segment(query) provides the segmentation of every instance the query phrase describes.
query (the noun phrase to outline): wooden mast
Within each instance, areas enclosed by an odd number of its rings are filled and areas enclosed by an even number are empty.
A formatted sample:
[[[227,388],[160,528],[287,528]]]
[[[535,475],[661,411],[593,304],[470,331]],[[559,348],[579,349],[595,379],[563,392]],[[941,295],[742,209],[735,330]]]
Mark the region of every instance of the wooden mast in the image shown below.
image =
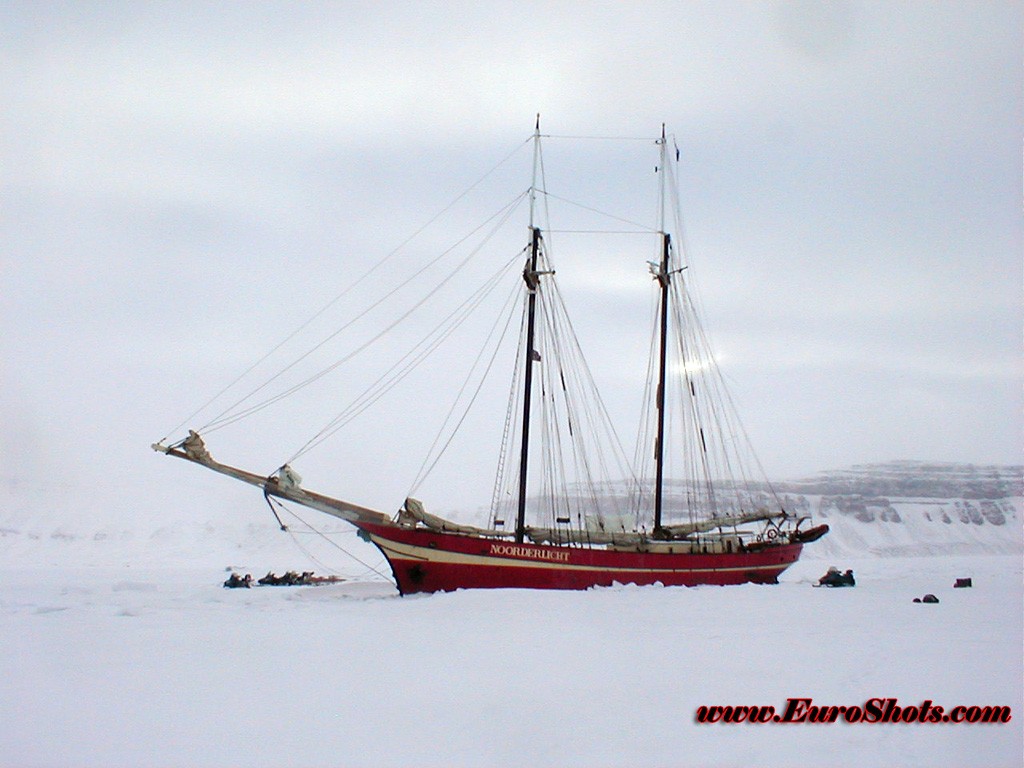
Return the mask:
[[[525,536],[525,519],[527,492],[527,484],[533,363],[535,354],[534,346],[535,328],[536,292],[538,285],[538,274],[537,265],[540,240],[540,230],[534,226],[537,172],[539,161],[540,139],[538,114],[535,126],[533,176],[530,192],[530,221],[531,243],[530,257],[523,273],[528,292],[527,303],[527,325],[524,376],[524,393],[522,417],[522,432],[518,502],[515,536],[517,543],[523,543]]]
[[[668,310],[670,275],[670,235],[665,231],[664,214],[664,169],[666,152],[665,127],[663,123],[660,143],[660,191],[661,203],[660,210],[662,242],[662,252],[660,266],[657,276],[661,291],[660,324],[659,376],[656,397],[657,421],[657,436],[655,450],[656,472],[654,510],[654,533],[658,534],[662,527],[663,488],[664,474],[665,412],[668,327]]]

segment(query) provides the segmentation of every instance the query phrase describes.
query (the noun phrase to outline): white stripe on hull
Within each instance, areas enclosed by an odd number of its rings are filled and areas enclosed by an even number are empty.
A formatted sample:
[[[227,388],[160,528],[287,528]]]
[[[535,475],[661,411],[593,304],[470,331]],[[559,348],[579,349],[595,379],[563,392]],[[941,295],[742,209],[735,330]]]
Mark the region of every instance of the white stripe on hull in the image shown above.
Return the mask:
[[[763,570],[776,571],[787,568],[791,563],[772,563],[761,565],[743,565],[728,567],[647,567],[641,568],[625,566],[590,565],[514,558],[497,555],[475,555],[400,543],[371,534],[371,539],[386,555],[389,561],[429,563],[440,563],[458,565],[498,566],[502,567],[586,571],[649,573],[713,573],[738,571],[747,572]]]

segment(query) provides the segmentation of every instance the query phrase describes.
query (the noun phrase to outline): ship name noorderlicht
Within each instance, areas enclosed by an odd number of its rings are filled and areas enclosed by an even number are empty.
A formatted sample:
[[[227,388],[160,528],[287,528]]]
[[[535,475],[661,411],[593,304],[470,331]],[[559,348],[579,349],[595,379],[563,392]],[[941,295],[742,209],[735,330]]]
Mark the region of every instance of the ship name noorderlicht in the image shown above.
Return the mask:
[[[490,549],[490,554],[513,557],[559,561],[568,562],[570,553],[566,551],[548,550],[539,548],[517,545],[492,543]]]

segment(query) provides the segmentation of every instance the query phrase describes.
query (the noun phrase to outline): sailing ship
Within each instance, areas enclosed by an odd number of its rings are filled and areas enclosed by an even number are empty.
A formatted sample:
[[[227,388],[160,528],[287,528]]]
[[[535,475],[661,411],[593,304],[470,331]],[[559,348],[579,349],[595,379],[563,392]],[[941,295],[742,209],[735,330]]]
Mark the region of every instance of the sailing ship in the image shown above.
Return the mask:
[[[652,141],[658,150],[659,206],[656,258],[648,262],[656,297],[645,410],[636,453],[649,472],[632,465],[618,487],[593,477],[593,462],[579,456],[595,443],[598,428],[615,435],[600,396],[583,403],[571,393],[572,385],[593,383],[558,292],[545,234],[537,224],[537,200],[548,194],[543,183],[539,116],[533,132],[533,179],[526,194],[529,204],[528,242],[511,264],[525,263],[516,279],[522,305],[521,327],[513,374],[517,385],[508,402],[494,494],[487,524],[469,525],[429,513],[418,499],[408,497],[395,516],[306,489],[289,461],[268,476],[214,460],[198,430],[181,439],[155,442],[153,449],[260,488],[267,500],[288,501],[349,522],[386,557],[400,594],[479,588],[583,589],[620,584],[680,586],[772,583],[799,558],[803,546],[828,533],[827,525],[812,526],[809,516],[787,509],[766,480],[752,480],[735,447],[744,433],[731,415],[731,404],[687,288],[687,266],[670,230],[680,222],[665,216],[667,179],[671,166],[665,129]],[[553,469],[575,466],[575,479],[552,480]],[[530,493],[531,470],[542,475],[542,493]],[[672,477],[673,467],[693,469],[693,478]],[[576,373],[560,360],[567,353],[579,363]],[[672,446],[672,433],[682,433],[682,446]],[[726,425],[708,426],[706,418],[725,420]],[[536,431],[550,446],[536,448]]]

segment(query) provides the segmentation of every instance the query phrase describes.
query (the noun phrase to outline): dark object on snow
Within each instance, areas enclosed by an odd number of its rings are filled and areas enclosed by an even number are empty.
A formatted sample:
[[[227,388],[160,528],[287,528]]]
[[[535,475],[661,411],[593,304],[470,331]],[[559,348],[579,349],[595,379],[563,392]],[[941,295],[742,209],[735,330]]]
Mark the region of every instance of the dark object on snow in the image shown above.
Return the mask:
[[[308,585],[314,583],[314,575],[312,571],[304,572],[300,575],[293,571],[289,571],[280,577],[271,572],[259,580],[257,584],[265,586],[287,586]]]
[[[845,573],[840,573],[838,569],[833,566],[829,568],[826,574],[819,579],[818,586],[839,587],[855,586],[856,582],[852,570],[848,569]]]
[[[953,586],[955,588],[968,588],[972,587],[972,578],[957,578]]]
[[[915,603],[939,603],[939,599],[933,594],[927,594],[922,598],[914,598],[913,601]]]
[[[223,586],[226,588],[251,588],[252,582],[252,577],[250,574],[246,574],[244,578],[233,572],[228,579],[224,582]]]

